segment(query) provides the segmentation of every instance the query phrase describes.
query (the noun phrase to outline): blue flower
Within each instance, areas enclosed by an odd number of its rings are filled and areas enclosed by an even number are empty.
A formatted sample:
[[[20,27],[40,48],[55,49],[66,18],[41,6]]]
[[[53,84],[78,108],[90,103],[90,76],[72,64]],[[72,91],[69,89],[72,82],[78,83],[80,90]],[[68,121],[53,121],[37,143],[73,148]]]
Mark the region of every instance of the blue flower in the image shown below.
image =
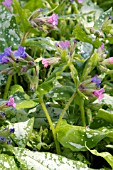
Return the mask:
[[[10,133],[14,133],[15,129],[13,128],[11,128],[10,131]]]
[[[4,117],[7,115],[3,112],[1,112],[0,114],[3,118]]]
[[[0,142],[6,142],[6,138],[2,136],[0,136]]]
[[[11,47],[7,47],[9,48],[5,48],[3,53],[0,54],[0,63],[3,63],[4,64],[9,62],[8,56],[9,58],[12,52],[11,49]]]
[[[101,83],[101,79],[97,77],[99,76],[95,75],[94,78],[93,76],[91,82],[96,83],[96,85],[99,89]]]
[[[14,52],[14,54],[17,58],[20,57],[25,58],[27,55],[25,51],[25,48],[21,46],[19,46],[17,51]]]

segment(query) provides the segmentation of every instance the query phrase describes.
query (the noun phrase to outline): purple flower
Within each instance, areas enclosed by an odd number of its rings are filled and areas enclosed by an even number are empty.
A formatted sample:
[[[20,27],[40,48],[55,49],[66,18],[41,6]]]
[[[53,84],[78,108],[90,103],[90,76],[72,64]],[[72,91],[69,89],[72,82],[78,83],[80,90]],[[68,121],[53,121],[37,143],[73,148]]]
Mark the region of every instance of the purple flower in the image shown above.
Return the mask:
[[[6,138],[2,136],[0,136],[0,142],[6,142]]]
[[[4,55],[10,57],[11,53],[12,53],[11,48],[12,47],[7,47],[9,48],[5,48],[4,51]]]
[[[1,3],[5,6],[5,7],[10,8],[12,4],[12,0],[6,0]]]
[[[15,131],[14,127],[13,129],[12,127],[10,130],[10,133],[14,133]]]
[[[104,95],[103,93],[105,92],[104,88],[99,89],[101,90],[95,90],[93,91],[93,95],[97,97],[99,102],[103,99]]]
[[[95,75],[94,78],[93,76],[91,82],[94,82],[99,89],[101,83],[101,79],[97,77],[99,76]]]
[[[20,57],[25,58],[27,55],[25,51],[25,48],[21,46],[19,46],[17,51],[14,52],[14,54],[17,58]]]
[[[9,100],[7,101],[6,106],[9,106],[10,108],[10,106],[15,108],[16,106],[15,101],[14,103],[14,98],[11,96]]]
[[[66,41],[60,41],[59,45],[60,45],[62,49],[65,49],[70,47],[70,43],[67,39]]]
[[[0,54],[0,63],[4,64],[9,62],[8,58],[6,57],[4,53]]]
[[[11,53],[12,53],[11,48],[12,47],[7,47],[9,48],[5,48],[3,53],[1,54],[0,55],[0,63],[4,63],[2,64],[7,63],[9,62],[9,61],[7,57],[10,57]]]
[[[58,14],[52,14],[52,17],[51,15],[47,21],[47,22],[51,23],[55,28],[57,24],[58,26]]]

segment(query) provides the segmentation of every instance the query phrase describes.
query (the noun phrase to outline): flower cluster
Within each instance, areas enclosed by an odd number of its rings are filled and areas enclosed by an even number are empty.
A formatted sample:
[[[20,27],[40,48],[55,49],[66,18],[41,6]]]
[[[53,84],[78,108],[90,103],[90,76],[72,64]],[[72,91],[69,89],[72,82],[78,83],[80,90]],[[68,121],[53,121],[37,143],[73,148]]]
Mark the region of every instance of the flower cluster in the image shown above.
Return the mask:
[[[103,99],[104,95],[103,93],[105,92],[104,88],[101,88],[100,90],[101,79],[97,77],[99,76],[97,75],[95,75],[95,76],[81,83],[79,87],[79,90],[89,96],[93,96],[97,97],[99,102]]]
[[[17,48],[19,49],[13,52],[11,49],[11,47],[5,48],[3,53],[0,54],[0,63],[4,63],[3,64],[7,63],[12,59],[12,55],[16,56],[15,57],[15,60],[19,58],[19,57],[24,58],[27,56],[26,51],[25,53],[25,48],[21,46],[20,46]]]
[[[15,129],[13,128],[8,129],[10,128],[8,128],[3,129],[5,130],[0,131],[1,134],[2,132],[2,135],[0,135],[0,143],[5,144],[11,144],[10,134],[15,132]]]

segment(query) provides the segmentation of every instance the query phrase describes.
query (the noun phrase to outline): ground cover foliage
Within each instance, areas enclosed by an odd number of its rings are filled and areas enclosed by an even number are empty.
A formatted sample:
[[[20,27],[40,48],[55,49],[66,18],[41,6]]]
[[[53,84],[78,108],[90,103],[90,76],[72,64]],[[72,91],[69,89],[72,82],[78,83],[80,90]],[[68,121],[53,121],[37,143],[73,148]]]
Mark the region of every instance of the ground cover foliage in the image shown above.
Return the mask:
[[[113,20],[112,18],[113,14],[112,10],[113,2],[110,0],[108,1],[74,0],[6,0],[0,0],[0,170],[64,170],[106,169],[113,169]]]

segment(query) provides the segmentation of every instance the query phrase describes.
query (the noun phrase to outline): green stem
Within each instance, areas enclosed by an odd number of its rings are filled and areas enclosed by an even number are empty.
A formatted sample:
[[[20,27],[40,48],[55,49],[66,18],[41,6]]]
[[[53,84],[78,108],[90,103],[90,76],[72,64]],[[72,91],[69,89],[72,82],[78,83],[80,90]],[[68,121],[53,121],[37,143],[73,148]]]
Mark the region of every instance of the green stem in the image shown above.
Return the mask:
[[[12,75],[9,75],[7,81],[4,92],[3,99],[7,99],[9,89],[12,79]]]
[[[57,125],[56,126],[56,130],[58,128],[62,120],[62,118],[63,118],[65,113],[69,107],[74,98],[75,98],[76,94],[75,92],[71,97],[68,102],[65,106],[65,107],[62,112],[58,121]]]
[[[22,46],[25,41],[30,33],[31,32],[26,32],[28,33],[25,33],[21,41],[20,45]]]
[[[14,78],[14,84],[17,84],[17,78],[15,73]]]
[[[58,140],[57,142],[56,132],[51,119],[49,114],[45,105],[42,97],[39,98],[40,102],[40,103],[42,107],[48,121],[53,134],[54,139],[56,147],[56,151],[58,155],[59,154],[61,153],[60,150],[60,146]]]
[[[83,98],[81,98],[80,105],[79,104],[81,113],[82,123],[85,128],[86,126],[85,116],[84,107],[84,102]]]

